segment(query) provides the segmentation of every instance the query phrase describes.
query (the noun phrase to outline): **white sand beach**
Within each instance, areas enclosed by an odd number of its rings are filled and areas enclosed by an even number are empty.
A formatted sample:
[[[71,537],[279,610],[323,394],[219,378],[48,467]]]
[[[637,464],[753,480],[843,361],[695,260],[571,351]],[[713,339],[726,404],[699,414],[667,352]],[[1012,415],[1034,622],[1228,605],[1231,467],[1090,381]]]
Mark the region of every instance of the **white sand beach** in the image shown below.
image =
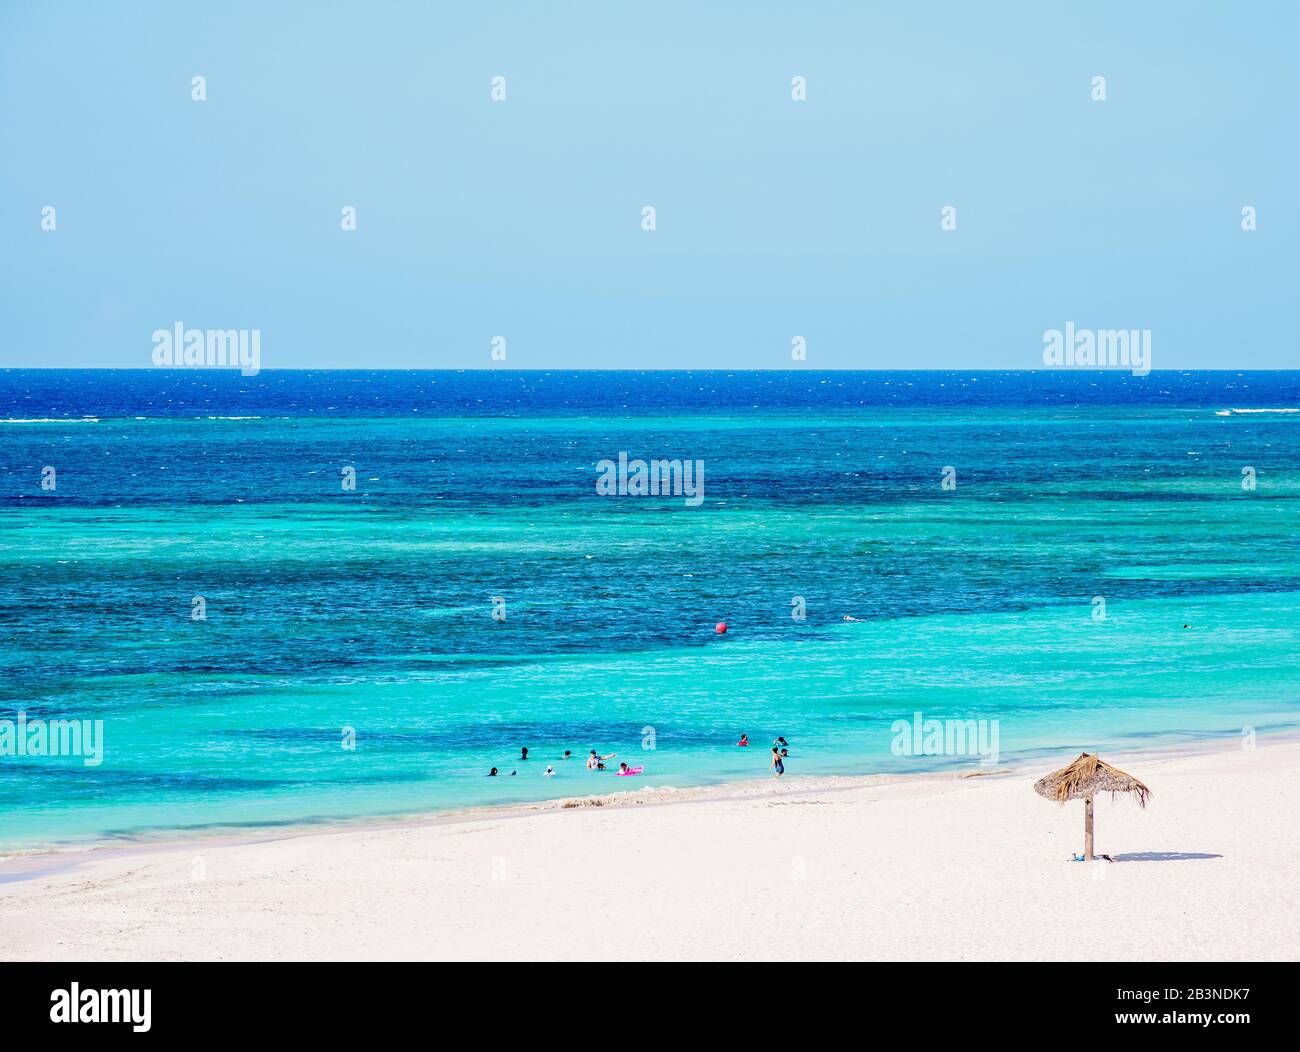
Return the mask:
[[[711,790],[637,794],[640,799],[676,802],[578,807],[306,832],[271,840],[188,842],[1,860],[2,959],[302,959],[607,960],[1002,959],[1215,960],[1300,958],[1300,744],[1288,742],[1192,755],[1105,756],[1154,791],[1146,811],[1126,796],[1097,803],[1097,848],[1119,861],[1067,862],[1082,845],[1083,805],[1050,803],[1031,791],[1034,778],[1075,758],[1068,750],[1030,770],[973,777],[916,777],[893,781],[793,778]]]

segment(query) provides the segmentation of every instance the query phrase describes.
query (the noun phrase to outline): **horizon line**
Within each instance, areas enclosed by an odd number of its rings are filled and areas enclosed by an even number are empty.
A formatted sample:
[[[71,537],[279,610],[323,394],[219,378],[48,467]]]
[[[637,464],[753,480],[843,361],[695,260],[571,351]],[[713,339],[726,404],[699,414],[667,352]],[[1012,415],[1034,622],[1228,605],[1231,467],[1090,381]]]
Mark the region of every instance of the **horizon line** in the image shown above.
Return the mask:
[[[541,367],[504,368],[475,366],[426,368],[404,367],[345,367],[298,367],[260,368],[256,374],[242,377],[251,380],[264,373],[320,373],[324,372],[391,373],[586,373],[778,373],[786,374],[817,373],[942,373],[1095,375],[1110,374],[1140,378],[1169,374],[1204,373],[1298,373],[1300,369],[1258,368],[1179,368],[1153,369],[1139,375],[1126,368],[1038,368],[1028,369],[941,367],[920,367],[907,369],[831,368],[639,368]],[[242,376],[239,369],[227,367],[49,366],[0,366],[0,373],[41,372],[76,372],[184,374],[213,374],[230,373]]]

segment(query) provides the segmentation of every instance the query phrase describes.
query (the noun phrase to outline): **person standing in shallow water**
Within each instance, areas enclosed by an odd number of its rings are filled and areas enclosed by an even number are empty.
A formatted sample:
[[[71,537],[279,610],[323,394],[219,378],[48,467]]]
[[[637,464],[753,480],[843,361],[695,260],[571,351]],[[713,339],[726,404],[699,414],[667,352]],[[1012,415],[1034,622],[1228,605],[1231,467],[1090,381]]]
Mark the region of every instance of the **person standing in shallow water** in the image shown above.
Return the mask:
[[[784,765],[782,757],[777,747],[772,748],[771,768],[775,773],[775,777],[779,777],[783,775],[784,771]]]

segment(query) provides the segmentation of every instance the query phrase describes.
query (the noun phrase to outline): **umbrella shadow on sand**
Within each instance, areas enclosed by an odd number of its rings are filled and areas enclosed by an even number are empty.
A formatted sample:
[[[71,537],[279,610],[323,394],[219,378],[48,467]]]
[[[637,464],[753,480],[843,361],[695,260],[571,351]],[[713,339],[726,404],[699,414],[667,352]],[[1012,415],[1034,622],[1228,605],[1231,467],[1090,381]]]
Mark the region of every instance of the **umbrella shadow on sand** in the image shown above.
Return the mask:
[[[1129,852],[1116,854],[1112,858],[1117,862],[1150,861],[1178,861],[1216,859],[1224,857],[1219,854],[1195,852]]]
[[[1085,804],[1084,847],[1083,860],[1092,861],[1098,858],[1113,862],[1162,861],[1180,861],[1218,859],[1223,855],[1200,852],[1132,852],[1098,856],[1094,854],[1094,797],[1102,793],[1110,793],[1113,798],[1120,793],[1131,794],[1141,807],[1145,807],[1152,793],[1142,782],[1092,755],[1084,753],[1068,766],[1038,780],[1033,789],[1045,798],[1063,803],[1070,800],[1083,800]]]

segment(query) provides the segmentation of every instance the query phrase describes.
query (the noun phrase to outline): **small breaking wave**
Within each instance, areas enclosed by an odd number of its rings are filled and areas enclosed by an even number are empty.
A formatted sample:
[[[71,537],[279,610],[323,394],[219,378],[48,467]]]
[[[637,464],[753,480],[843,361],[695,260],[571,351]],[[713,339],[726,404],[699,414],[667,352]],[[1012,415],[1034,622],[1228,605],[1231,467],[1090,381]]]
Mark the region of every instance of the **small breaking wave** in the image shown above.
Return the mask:
[[[83,423],[100,423],[99,417],[81,417],[79,418],[10,418],[0,419],[0,423],[7,424],[60,424]]]

